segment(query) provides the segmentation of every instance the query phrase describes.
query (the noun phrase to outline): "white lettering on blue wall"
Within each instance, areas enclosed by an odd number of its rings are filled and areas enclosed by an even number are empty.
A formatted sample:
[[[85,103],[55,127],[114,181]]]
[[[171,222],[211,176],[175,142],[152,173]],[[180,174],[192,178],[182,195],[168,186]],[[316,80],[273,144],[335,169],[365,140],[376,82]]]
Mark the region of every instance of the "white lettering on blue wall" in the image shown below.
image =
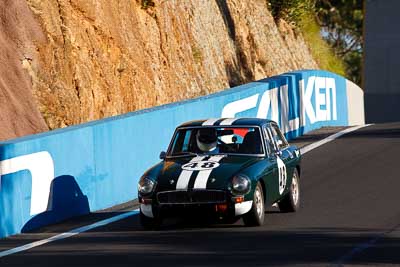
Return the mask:
[[[264,92],[261,99],[257,114],[257,118],[267,118],[269,111],[271,112],[271,116],[272,120],[277,121],[278,121],[279,117],[278,98],[278,88],[274,88]]]
[[[51,156],[46,150],[41,152],[25,155],[1,161],[0,162],[0,185],[1,187],[1,180],[2,176],[20,171],[27,170],[31,173],[32,180],[30,216],[38,214],[47,210],[51,184],[54,178],[54,164]],[[2,188],[0,187],[0,193]]]
[[[261,118],[270,118],[279,123],[282,129],[285,133],[299,129],[299,127],[304,126],[308,123],[311,124],[321,121],[337,120],[337,115],[336,86],[334,78],[312,76],[309,77],[306,86],[304,80],[299,80],[299,91],[300,97],[299,101],[300,113],[300,117],[293,118],[289,118],[289,105],[290,107],[288,85],[283,85],[278,88],[273,88],[264,92],[257,107],[257,103],[259,99],[259,94],[255,94],[251,96],[229,103],[223,108],[221,116],[225,118],[232,118],[239,113],[254,108],[258,108],[256,117]]]
[[[232,102],[224,106],[221,117],[226,118],[234,118],[236,114],[241,112],[247,110],[251,109],[257,106],[257,103],[259,94],[255,94],[255,95],[242,99]]]
[[[300,118],[289,119],[289,105],[288,86],[286,85],[280,87],[281,89],[280,99],[281,101],[281,125],[282,131],[285,133],[298,129],[300,124]]]

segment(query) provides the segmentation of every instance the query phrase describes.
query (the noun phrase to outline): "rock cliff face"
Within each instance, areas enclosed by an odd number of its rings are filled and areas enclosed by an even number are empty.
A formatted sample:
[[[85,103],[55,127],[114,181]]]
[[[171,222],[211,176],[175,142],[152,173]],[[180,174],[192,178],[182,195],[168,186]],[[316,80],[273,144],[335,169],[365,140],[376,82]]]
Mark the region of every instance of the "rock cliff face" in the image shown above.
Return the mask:
[[[232,86],[292,70],[318,67],[310,54],[302,36],[295,33],[284,20],[276,24],[269,11],[265,0],[244,1],[240,0],[153,0],[19,0],[15,2],[24,3],[32,11],[29,15],[33,22],[25,23],[26,26],[40,24],[40,33],[33,43],[33,48],[27,59],[19,59],[21,65],[26,69],[24,80],[30,77],[31,83],[26,82],[24,90],[32,90],[34,97],[29,103],[36,103],[50,130],[162,104],[181,100],[215,92]],[[30,38],[26,43],[32,43]]]
[[[45,37],[42,33],[40,26],[33,17],[30,10],[24,1],[2,0],[0,3],[0,140],[8,139],[24,135],[31,134],[47,130],[47,127],[39,111],[38,111],[36,102],[32,95],[32,88],[29,76],[23,69],[23,64],[32,60],[33,56],[36,52],[35,42],[41,41],[45,42]]]

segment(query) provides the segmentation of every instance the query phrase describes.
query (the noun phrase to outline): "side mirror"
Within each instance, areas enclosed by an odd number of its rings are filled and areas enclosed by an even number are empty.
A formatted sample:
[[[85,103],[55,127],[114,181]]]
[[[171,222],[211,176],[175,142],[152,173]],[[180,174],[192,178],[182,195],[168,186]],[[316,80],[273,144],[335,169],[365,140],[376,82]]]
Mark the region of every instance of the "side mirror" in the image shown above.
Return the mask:
[[[277,140],[277,144],[278,146],[282,146],[283,145],[283,141],[281,140]]]
[[[167,152],[164,151],[160,152],[159,158],[162,160],[164,160],[166,157],[166,153]]]

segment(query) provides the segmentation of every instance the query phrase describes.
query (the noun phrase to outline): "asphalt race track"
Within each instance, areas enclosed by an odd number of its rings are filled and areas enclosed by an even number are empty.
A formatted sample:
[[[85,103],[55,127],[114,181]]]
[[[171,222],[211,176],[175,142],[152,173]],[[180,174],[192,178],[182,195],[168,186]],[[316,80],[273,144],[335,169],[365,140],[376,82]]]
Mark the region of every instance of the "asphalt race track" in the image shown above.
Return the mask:
[[[302,169],[302,210],[295,214],[288,213],[283,214],[272,208],[267,213],[267,222],[263,227],[247,228],[240,221],[234,225],[204,225],[191,222],[169,222],[159,231],[142,232],[136,216],[65,239],[40,246],[27,251],[0,258],[0,266],[196,266],[298,266],[377,265],[400,266],[400,123],[367,126],[304,154]],[[71,223],[43,229],[39,233],[24,234],[0,240],[0,250],[5,250],[71,229]]]

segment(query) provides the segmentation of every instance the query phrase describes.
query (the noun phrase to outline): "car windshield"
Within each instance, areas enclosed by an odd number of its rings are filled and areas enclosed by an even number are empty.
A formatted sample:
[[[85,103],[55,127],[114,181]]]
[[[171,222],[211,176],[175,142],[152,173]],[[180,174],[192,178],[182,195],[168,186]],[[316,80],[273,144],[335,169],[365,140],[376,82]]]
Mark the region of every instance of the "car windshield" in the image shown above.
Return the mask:
[[[259,130],[257,127],[198,127],[194,128],[186,128],[178,129],[174,137],[168,156],[179,156],[205,154],[227,154],[250,155],[257,155],[264,154],[262,143]]]

